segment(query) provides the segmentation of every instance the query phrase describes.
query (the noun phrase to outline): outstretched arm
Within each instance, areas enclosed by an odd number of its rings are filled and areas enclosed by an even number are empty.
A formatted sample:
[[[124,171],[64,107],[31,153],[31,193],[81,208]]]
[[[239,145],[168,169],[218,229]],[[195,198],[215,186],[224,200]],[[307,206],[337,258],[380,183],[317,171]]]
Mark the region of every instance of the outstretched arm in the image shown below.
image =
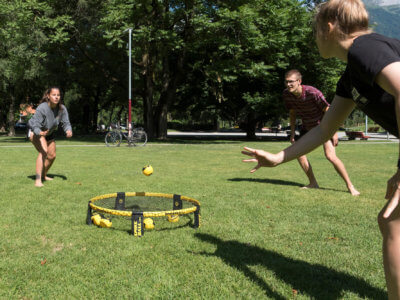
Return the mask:
[[[338,128],[344,121],[354,108],[355,106],[354,102],[350,99],[344,98],[336,95],[329,110],[327,111],[319,125],[311,130],[295,143],[277,154],[273,154],[265,151],[245,147],[242,153],[253,158],[242,160],[245,162],[256,162],[257,164],[251,171],[252,173],[261,167],[273,167],[297,158],[310,152],[331,138]]]

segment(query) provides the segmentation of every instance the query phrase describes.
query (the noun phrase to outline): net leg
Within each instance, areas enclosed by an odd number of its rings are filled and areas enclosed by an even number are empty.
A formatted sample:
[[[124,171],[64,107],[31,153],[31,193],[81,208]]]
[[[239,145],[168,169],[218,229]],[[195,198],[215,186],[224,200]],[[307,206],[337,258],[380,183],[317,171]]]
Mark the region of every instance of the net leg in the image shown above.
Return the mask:
[[[143,219],[144,221],[143,212],[132,212],[132,234],[137,237],[140,237],[144,235],[144,226]]]
[[[198,205],[196,205],[196,209],[197,208],[195,212],[194,213],[194,222],[193,227],[195,228],[199,228],[200,226],[200,217],[201,219],[200,212],[200,206]]]
[[[173,197],[173,210],[178,210],[183,208],[181,197],[182,196],[174,194]]]
[[[87,214],[86,223],[87,225],[91,225],[93,224],[92,221],[91,217],[93,216],[92,211],[92,209],[90,205],[91,202],[89,200]]]
[[[118,192],[115,200],[115,204],[114,209],[119,210],[125,210],[125,192]]]

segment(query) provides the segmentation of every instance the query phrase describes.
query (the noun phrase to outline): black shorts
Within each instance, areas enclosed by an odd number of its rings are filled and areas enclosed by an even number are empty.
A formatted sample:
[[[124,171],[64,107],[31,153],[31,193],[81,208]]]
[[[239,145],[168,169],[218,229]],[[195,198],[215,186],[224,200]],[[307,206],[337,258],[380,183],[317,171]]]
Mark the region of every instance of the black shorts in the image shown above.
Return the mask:
[[[51,133],[50,135],[46,136],[45,137],[46,141],[48,142],[52,140],[55,140],[55,136],[56,136],[55,132]],[[30,137],[30,134],[34,132],[29,128],[27,130],[27,135],[26,137],[29,141]]]
[[[54,131],[53,133],[49,134],[51,135],[45,136],[46,141],[56,140],[55,139],[55,137],[56,135]]]
[[[299,140],[301,137],[305,135],[308,131],[303,128],[301,128],[300,131],[299,135],[295,134],[295,141]]]
[[[308,130],[307,130],[303,128],[300,131],[299,135],[295,135],[295,141],[299,140],[301,137],[308,133]],[[333,145],[334,145],[333,137],[330,139]]]

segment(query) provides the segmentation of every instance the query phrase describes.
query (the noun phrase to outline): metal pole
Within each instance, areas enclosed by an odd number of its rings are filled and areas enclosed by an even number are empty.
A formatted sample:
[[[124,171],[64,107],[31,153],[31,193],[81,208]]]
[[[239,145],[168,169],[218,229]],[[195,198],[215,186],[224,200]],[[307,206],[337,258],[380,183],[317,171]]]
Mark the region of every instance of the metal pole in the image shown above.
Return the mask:
[[[365,119],[365,135],[369,134],[368,133],[368,117],[366,114]]]
[[[132,127],[131,123],[132,119],[131,118],[131,101],[132,97],[131,93],[132,85],[131,87],[132,82],[131,73],[131,65],[132,67],[131,58],[131,40],[132,28],[130,28],[128,29],[129,37],[129,92],[128,97],[129,101],[128,108],[128,131],[129,137],[131,134]]]
[[[132,28],[129,28],[129,104],[128,115],[129,127],[129,131],[131,130],[132,114],[131,116],[132,98]]]

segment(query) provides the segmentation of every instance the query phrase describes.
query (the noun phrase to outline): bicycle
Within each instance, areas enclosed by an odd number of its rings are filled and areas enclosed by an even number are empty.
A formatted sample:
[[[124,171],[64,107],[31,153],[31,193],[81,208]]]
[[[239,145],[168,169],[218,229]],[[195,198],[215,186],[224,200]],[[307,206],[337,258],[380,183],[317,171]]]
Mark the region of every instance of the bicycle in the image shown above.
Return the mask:
[[[122,131],[119,127],[108,132],[105,137],[105,143],[107,147],[112,146],[119,147],[124,137],[127,141],[129,147],[134,146],[142,146],[146,145],[147,141],[147,134],[144,129],[140,127],[134,128],[132,123],[132,129],[129,133],[129,129],[128,131]]]

